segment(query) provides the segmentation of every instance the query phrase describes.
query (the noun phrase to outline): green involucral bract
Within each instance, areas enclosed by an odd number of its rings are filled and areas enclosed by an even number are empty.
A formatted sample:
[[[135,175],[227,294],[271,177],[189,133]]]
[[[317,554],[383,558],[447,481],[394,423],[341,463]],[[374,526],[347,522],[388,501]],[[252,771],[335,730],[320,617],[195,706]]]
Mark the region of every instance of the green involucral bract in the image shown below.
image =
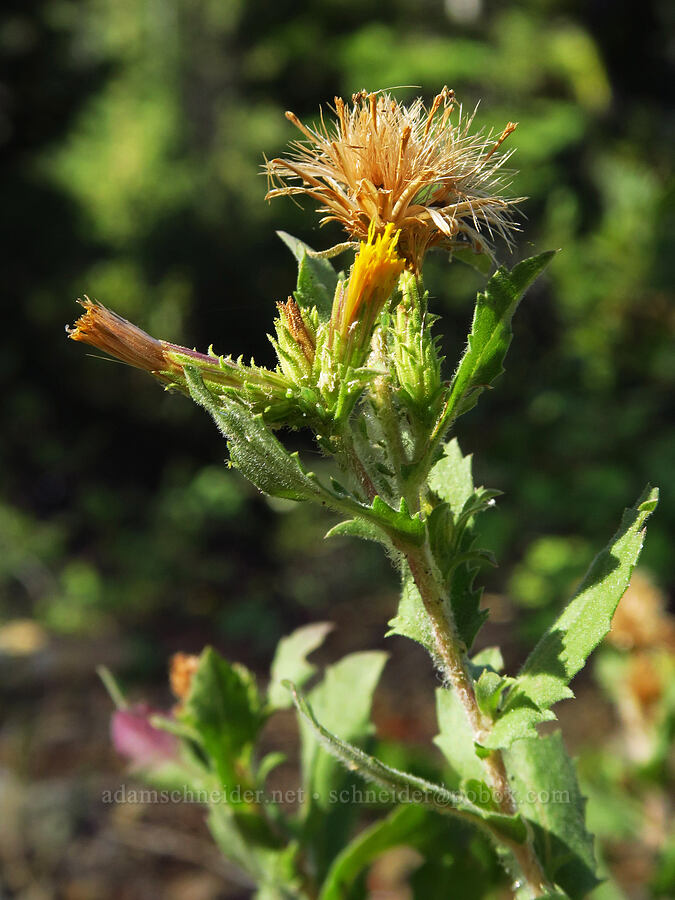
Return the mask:
[[[438,418],[442,393],[441,372],[442,359],[438,352],[438,341],[432,334],[432,327],[437,318],[428,311],[428,293],[422,291],[421,278],[406,271],[401,277],[399,284],[402,295],[392,314],[389,339],[391,344],[390,352],[394,367],[396,391],[396,396],[415,422],[427,428]]]

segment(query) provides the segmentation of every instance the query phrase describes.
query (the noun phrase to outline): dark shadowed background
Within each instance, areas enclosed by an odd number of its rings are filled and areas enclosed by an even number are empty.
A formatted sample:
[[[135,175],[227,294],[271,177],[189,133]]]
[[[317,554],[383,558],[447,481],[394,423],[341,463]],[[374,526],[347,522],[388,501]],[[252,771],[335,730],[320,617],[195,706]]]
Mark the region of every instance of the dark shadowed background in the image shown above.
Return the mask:
[[[462,420],[461,448],[475,454],[476,481],[506,492],[483,526],[501,567],[484,578],[502,625],[486,637],[503,641],[512,667],[548,622],[647,481],[660,484],[663,499],[640,562],[649,591],[673,588],[673,420],[667,416],[675,376],[671,150],[675,133],[667,104],[673,13],[667,2],[426,0],[420,2],[207,0],[6,0],[0,18],[0,126],[4,305],[0,421],[0,693],[0,817],[11,825],[0,845],[0,895],[24,900],[180,897],[184,900],[249,895],[226,878],[202,833],[198,810],[103,809],[101,786],[121,783],[122,766],[107,744],[108,700],[93,671],[98,661],[114,667],[132,697],[171,703],[165,684],[166,658],[177,650],[197,652],[208,642],[264,675],[279,637],[308,620],[336,620],[329,655],[379,643],[396,601],[396,581],[377,549],[343,541],[321,542],[330,521],[314,509],[267,501],[223,463],[225,446],[204,414],[135,371],[88,355],[63,333],[79,312],[74,299],[87,293],[161,338],[272,363],[269,332],[275,305],[294,288],[295,262],[274,233],[282,228],[323,249],[340,239],[338,232],[319,228],[314,211],[283,199],[267,205],[261,163],[295,137],[284,109],[310,120],[338,94],[393,87],[401,99],[432,96],[447,83],[487,129],[517,120],[514,193],[529,196],[517,250],[505,264],[551,247],[563,248],[544,279],[529,293],[516,318],[514,342],[498,389]],[[428,260],[427,281],[445,338],[449,374],[464,343],[480,275],[439,255]],[[435,680],[425,661],[397,639],[388,648],[421,675],[420,695],[378,701],[381,733],[418,742],[433,734],[433,709],[419,714]],[[612,727],[594,712],[602,703],[588,678],[590,742]],[[291,442],[314,453],[301,434]]]

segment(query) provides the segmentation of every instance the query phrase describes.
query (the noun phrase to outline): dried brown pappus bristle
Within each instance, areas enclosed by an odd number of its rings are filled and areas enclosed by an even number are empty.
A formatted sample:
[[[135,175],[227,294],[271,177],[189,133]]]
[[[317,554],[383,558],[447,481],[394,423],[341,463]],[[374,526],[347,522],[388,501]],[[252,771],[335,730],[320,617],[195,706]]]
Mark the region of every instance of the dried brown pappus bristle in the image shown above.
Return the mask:
[[[492,240],[500,236],[510,247],[512,231],[517,228],[513,208],[522,198],[508,198],[503,195],[508,186],[504,164],[511,154],[501,152],[501,146],[517,126],[511,121],[496,138],[492,133],[470,133],[474,116],[464,116],[455,101],[454,92],[444,87],[428,110],[419,98],[408,106],[399,103],[386,92],[360,92],[354,95],[351,107],[340,98],[335,98],[335,119],[327,124],[322,115],[318,125],[307,127],[293,112],[285,115],[299,129],[305,139],[292,143],[290,155],[265,163],[269,181],[268,199],[279,196],[304,194],[318,201],[323,223],[338,220],[353,239],[366,240],[371,223],[379,234],[390,222],[400,234],[398,248],[409,267],[417,271],[427,250],[435,245],[450,251],[467,248],[492,255]]]

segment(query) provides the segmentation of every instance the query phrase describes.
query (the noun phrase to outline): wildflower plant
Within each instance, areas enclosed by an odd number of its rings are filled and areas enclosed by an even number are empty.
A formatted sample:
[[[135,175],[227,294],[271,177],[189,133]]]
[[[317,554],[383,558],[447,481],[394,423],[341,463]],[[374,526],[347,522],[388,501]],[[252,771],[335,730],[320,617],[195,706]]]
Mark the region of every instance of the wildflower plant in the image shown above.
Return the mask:
[[[197,659],[180,655],[172,663],[172,686],[179,702],[171,717],[154,715],[149,735],[144,706],[117,711],[118,744],[150,780],[209,792],[209,824],[222,852],[248,874],[260,898],[353,898],[365,896],[364,873],[380,853],[405,843],[422,853],[415,897],[486,897],[499,879],[491,859],[499,861],[517,898],[583,898],[598,884],[592,839],[584,825],[584,802],[559,732],[538,733],[537,725],[555,719],[553,705],[573,696],[569,684],[606,633],[641,550],[645,521],[657,504],[657,491],[649,487],[624,514],[617,532],[591,565],[569,605],[537,644],[518,673],[506,675],[499,649],[471,650],[487,615],[475,579],[481,567],[495,560],[477,541],[477,523],[500,493],[473,483],[471,457],[463,455],[456,437],[458,421],[503,372],[514,312],[526,290],[554,256],[548,251],[512,267],[498,267],[478,296],[465,351],[453,370],[444,366],[422,277],[425,254],[433,248],[490,267],[498,238],[511,245],[518,199],[508,197],[503,144],[516,127],[510,122],[499,135],[476,133],[446,87],[427,109],[420,99],[405,107],[386,92],[356,94],[351,105],[336,97],[332,119],[311,127],[287,113],[302,135],[287,157],[266,162],[270,197],[306,196],[318,203],[322,221],[337,220],[346,230],[346,243],[319,253],[287,234],[280,235],[298,260],[297,289],[278,306],[271,342],[278,358],[274,369],[157,340],[89,299],[69,337],[97,347],[191,397],[211,415],[228,443],[230,463],[266,495],[319,504],[342,518],[327,534],[380,542],[401,575],[401,600],[387,631],[421,643],[443,679],[436,696],[439,733],[434,741],[444,760],[434,780],[393,766],[368,752],[371,699],[386,658],[378,651],[352,654],[327,668],[320,679],[309,657],[330,630],[324,622],[306,626],[280,641],[264,691],[247,670],[208,649]],[[265,782],[281,757],[258,753],[260,732],[270,715],[295,703],[300,723],[303,801],[293,813],[269,793]],[[323,481],[282,444],[279,431],[309,429],[322,453],[336,463],[335,478]],[[334,801],[355,776],[378,788],[369,827],[358,832],[359,807]],[[338,275],[329,257],[349,253],[347,271]]]

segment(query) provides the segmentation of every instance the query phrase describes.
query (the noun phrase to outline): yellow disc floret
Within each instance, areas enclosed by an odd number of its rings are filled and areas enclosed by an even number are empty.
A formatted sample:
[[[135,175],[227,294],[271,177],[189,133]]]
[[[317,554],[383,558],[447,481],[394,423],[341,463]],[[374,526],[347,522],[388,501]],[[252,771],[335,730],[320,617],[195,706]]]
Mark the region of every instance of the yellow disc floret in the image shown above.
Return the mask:
[[[394,225],[390,222],[376,237],[374,224],[370,226],[367,242],[362,242],[353,265],[346,290],[338,299],[333,318],[334,324],[344,338],[356,324],[363,324],[365,332],[370,332],[378,316],[393,290],[397,280],[405,265],[404,259],[397,255],[396,248],[400,232],[394,229]]]

